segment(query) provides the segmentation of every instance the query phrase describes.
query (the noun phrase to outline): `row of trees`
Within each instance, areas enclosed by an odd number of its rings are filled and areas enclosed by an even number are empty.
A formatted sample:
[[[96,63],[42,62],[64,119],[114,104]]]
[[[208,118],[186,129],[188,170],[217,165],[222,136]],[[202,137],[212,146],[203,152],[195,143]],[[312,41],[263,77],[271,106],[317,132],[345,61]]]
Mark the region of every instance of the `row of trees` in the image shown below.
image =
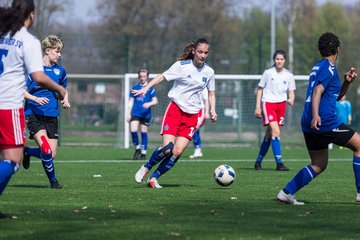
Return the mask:
[[[61,35],[66,43],[62,63],[70,73],[115,73],[134,72],[143,67],[147,68],[152,72],[161,72],[168,68],[181,53],[187,42],[202,36],[207,37],[211,44],[211,52],[208,61],[218,74],[260,74],[273,63],[269,62],[270,50],[270,0],[253,0],[258,3],[245,8],[246,0],[196,0],[192,1],[182,0],[98,0],[97,13],[100,17],[97,22],[85,23],[80,20],[75,22],[73,18],[64,21],[65,12],[72,8],[71,1],[65,0],[35,0],[37,7],[37,22],[33,31],[41,38],[49,33]],[[360,1],[350,7],[331,2],[318,6],[315,0],[273,0],[276,4],[276,47],[293,53],[292,67],[294,74],[308,74],[311,68],[320,57],[317,48],[317,39],[323,32],[332,31],[341,38],[341,52],[338,64],[339,73],[343,73],[351,66],[360,66],[359,44],[360,40]],[[355,82],[350,91],[350,99],[357,105],[356,98],[359,84]],[[6,0],[0,0],[0,2],[10,2]]]

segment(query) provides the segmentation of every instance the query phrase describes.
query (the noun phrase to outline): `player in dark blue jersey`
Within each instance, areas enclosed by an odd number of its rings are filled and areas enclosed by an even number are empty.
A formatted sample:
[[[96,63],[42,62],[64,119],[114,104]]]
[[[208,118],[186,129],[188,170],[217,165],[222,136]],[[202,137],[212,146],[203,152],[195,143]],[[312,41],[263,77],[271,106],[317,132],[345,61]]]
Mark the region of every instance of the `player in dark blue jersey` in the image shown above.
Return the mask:
[[[54,159],[56,155],[58,140],[58,117],[60,113],[58,105],[58,96],[56,92],[47,90],[42,88],[29,76],[27,80],[27,90],[25,93],[25,100],[26,98],[25,109],[26,123],[30,134],[30,138],[35,140],[39,147],[35,148],[25,147],[23,165],[25,169],[28,169],[30,165],[30,157],[35,157],[40,158],[50,183],[50,187],[54,189],[61,189],[62,187],[55,176]],[[67,85],[67,78],[65,69],[57,64],[57,62],[60,58],[63,47],[63,41],[55,35],[50,35],[43,40],[42,45],[44,53],[43,61],[44,67],[44,71],[52,80],[66,89]],[[68,94],[67,92],[61,105],[65,108],[69,108],[70,104],[68,98]]]
[[[304,203],[296,200],[294,194],[311,181],[326,169],[328,162],[328,144],[333,143],[350,149],[354,152],[353,159],[353,168],[355,177],[357,192],[356,201],[360,204],[360,135],[341,121],[336,114],[336,101],[339,101],[346,93],[350,84],[357,77],[356,68],[351,68],[344,76],[344,82],[341,84],[335,64],[340,50],[340,42],[338,38],[335,34],[329,32],[322,34],[318,41],[318,49],[323,58],[311,70],[304,108],[301,121],[302,129],[307,147],[311,160],[311,164],[300,170],[290,182],[278,193],[277,198],[280,202],[284,202],[294,205],[303,205]]]
[[[128,114],[127,121],[130,122],[130,128],[132,140],[135,150],[133,157],[134,160],[145,159],[146,157],[148,142],[148,128],[151,123],[151,107],[157,104],[158,102],[156,95],[156,92],[154,88],[150,88],[144,95],[139,95],[135,96],[131,90],[130,94]],[[138,77],[140,82],[132,87],[132,90],[140,90],[148,84],[148,79],[149,73],[146,69],[142,69],[138,71]],[[138,132],[140,125],[141,139],[141,144],[140,146]]]

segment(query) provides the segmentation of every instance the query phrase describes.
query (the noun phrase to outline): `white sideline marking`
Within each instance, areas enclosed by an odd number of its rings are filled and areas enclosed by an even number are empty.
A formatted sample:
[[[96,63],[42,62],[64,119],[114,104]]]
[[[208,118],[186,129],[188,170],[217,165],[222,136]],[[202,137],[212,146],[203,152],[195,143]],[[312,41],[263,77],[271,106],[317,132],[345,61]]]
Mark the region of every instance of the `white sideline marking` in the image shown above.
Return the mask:
[[[144,161],[126,160],[55,160],[55,163],[132,163],[139,164],[144,163]],[[193,160],[185,159],[181,160],[181,158],[179,162],[184,163],[194,163],[215,162],[255,162],[255,160],[253,159],[236,159],[230,160],[216,159],[212,160],[200,159]],[[348,162],[353,160],[349,158],[342,158],[340,159],[329,159],[329,162]],[[283,162],[309,162],[310,164],[310,159],[288,159]],[[274,160],[263,160],[263,162],[274,162]],[[36,160],[35,159],[34,163],[39,163],[42,161]]]

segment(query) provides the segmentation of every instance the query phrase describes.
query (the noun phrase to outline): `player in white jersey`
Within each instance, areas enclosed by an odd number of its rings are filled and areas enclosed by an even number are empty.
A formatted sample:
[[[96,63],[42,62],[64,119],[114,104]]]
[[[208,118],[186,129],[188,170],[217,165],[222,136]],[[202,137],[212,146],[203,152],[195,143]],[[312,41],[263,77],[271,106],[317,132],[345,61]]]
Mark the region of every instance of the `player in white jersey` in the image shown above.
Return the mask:
[[[11,7],[0,7],[0,108],[0,154],[2,157],[0,161],[0,196],[6,187],[11,177],[18,169],[23,157],[23,147],[26,139],[25,134],[24,112],[23,108],[24,100],[24,95],[26,79],[29,74],[44,88],[50,89],[59,93],[59,98],[63,99],[66,93],[66,89],[55,83],[44,74],[42,63],[42,54],[40,42],[27,31],[32,25],[35,19],[35,8],[33,0],[13,0]],[[7,217],[7,215],[1,215],[0,217]]]
[[[265,133],[255,165],[255,170],[261,170],[262,168],[261,163],[271,144],[276,163],[277,165],[276,170],[281,171],[286,171],[290,170],[282,163],[282,158],[280,142],[280,126],[283,126],[286,112],[286,102],[291,106],[294,104],[295,96],[294,90],[296,89],[294,75],[285,68],[286,54],[283,50],[278,50],[273,54],[274,66],[266,70],[265,71],[258,85],[256,97],[256,105],[255,116],[258,118],[263,118],[263,126],[267,126]]]
[[[209,44],[207,40],[203,38],[199,38],[186,46],[183,53],[173,65],[166,71],[162,74],[156,77],[146,86],[139,90],[133,90],[134,95],[144,94],[147,90],[165,80],[175,82],[168,94],[171,101],[164,115],[161,131],[162,137],[162,147],[156,149],[150,158],[139,170],[135,175],[136,182],[141,183],[149,171],[159,162],[159,166],[148,179],[149,188],[161,188],[157,179],[173,167],[191,140],[197,125],[198,118],[198,114],[201,108],[201,96],[204,88],[208,88],[208,99],[210,107],[210,120],[214,123],[217,119],[217,115],[215,109],[216,102],[215,93],[215,83],[214,70],[205,63],[209,53]]]

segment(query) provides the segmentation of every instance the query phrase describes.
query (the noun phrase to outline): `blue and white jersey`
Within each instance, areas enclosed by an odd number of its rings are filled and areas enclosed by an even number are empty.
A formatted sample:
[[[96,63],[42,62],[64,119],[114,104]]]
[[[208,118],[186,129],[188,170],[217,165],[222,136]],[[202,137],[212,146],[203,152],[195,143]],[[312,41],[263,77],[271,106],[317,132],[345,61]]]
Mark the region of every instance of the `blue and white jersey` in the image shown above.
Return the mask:
[[[48,98],[49,102],[43,106],[33,101],[26,101],[25,106],[25,115],[27,116],[33,114],[44,116],[48,116],[55,117],[59,116],[58,96],[57,92],[41,88],[33,79],[29,76],[27,80],[27,88],[29,93],[37,97],[44,97]],[[45,74],[49,76],[53,81],[59,84],[65,88],[67,87],[67,77],[66,72],[64,68],[56,64],[49,67],[47,66],[43,66]]]
[[[131,116],[148,119],[151,119],[151,107],[148,108],[144,108],[143,105],[145,103],[151,102],[154,97],[156,97],[156,93],[155,89],[151,87],[144,95],[140,95],[134,96],[134,95],[130,90],[130,98],[134,98],[133,108],[132,106]],[[134,85],[132,88],[134,90],[139,90],[143,88],[143,86],[139,83]]]
[[[201,68],[197,68],[193,63],[192,60],[176,61],[168,70],[163,73],[164,76],[167,81],[171,81],[174,80],[174,84],[168,93],[168,97],[172,99],[180,108],[183,111],[187,113],[194,114],[198,113],[201,109],[202,93],[204,88],[206,88],[210,91],[215,91],[215,77],[214,70],[209,66],[205,63]]]
[[[302,116],[301,123],[303,132],[328,132],[340,126],[342,122],[337,118],[336,107],[336,102],[340,92],[341,84],[336,67],[328,59],[323,59],[318,62],[313,68],[310,74],[308,87],[306,95],[306,99]],[[321,126],[319,126],[319,130],[311,129],[311,122],[313,117],[312,108],[312,99],[313,89],[321,83],[325,90],[321,96],[320,100],[319,109],[319,115],[321,119]]]

